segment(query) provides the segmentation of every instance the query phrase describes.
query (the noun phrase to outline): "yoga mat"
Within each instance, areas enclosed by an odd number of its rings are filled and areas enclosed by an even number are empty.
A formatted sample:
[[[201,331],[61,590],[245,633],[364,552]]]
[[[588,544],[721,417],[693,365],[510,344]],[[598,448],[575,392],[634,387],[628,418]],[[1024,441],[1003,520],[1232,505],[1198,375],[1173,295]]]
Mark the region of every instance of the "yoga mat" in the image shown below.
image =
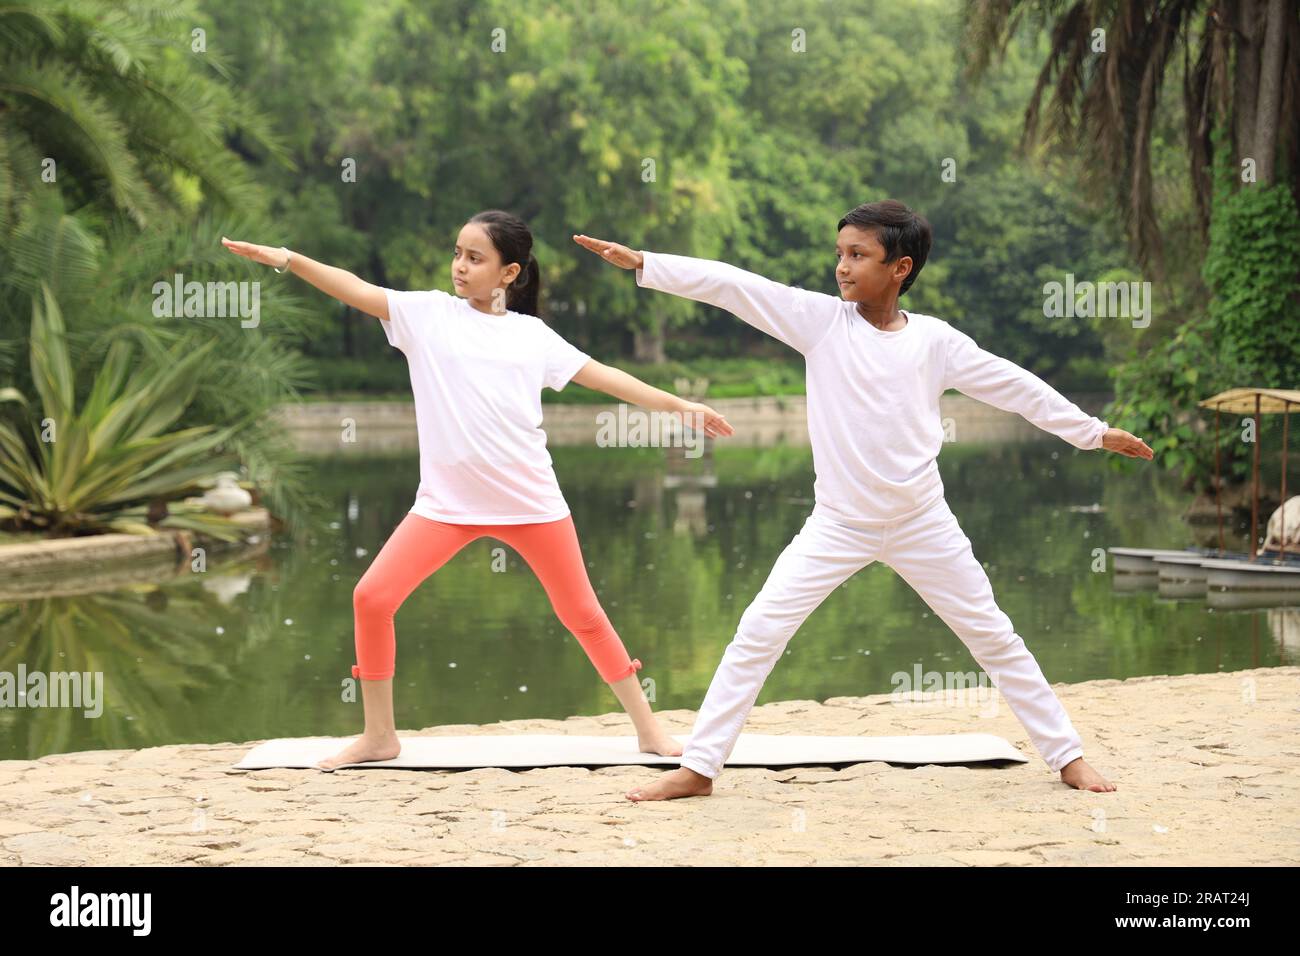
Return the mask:
[[[523,735],[433,736],[401,737],[402,751],[395,760],[346,764],[339,767],[384,767],[417,769],[528,768],[558,766],[679,765],[679,758],[638,752],[635,736]],[[725,766],[755,766],[770,767],[857,763],[877,761],[901,764],[960,764],[993,761],[1028,762],[1006,739],[990,734],[966,734],[881,737],[853,736],[810,736],[742,734]],[[314,768],[315,763],[342,750],[353,738],[285,738],[265,742],[251,749],[233,769]],[[690,738],[676,735],[675,739],[683,744]]]

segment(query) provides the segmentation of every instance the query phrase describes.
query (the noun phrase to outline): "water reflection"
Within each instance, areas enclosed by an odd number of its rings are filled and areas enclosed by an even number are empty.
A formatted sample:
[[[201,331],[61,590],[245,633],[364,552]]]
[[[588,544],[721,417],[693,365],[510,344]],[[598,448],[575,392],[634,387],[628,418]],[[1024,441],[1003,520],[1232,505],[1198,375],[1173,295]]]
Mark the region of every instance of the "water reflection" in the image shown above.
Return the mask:
[[[0,708],[0,758],[22,758],[63,751],[356,733],[361,706],[341,699],[353,658],[351,590],[412,503],[419,470],[412,448],[388,454],[354,449],[313,461],[314,483],[333,504],[308,527],[261,545],[260,552],[214,560],[203,574],[166,568],[110,570],[119,577],[90,586],[65,580],[0,595],[0,671],[101,671],[105,677],[104,714],[91,720],[74,708]],[[1175,482],[1150,469],[1109,470],[1100,454],[1048,441],[950,445],[939,459],[949,501],[992,579],[996,595],[1052,682],[1230,670],[1295,662],[1298,623],[1295,608],[1232,610],[1162,598],[1156,591],[1117,592],[1095,556],[1111,545],[1172,547],[1191,542],[1179,516],[1187,501]],[[697,708],[742,612],[812,507],[811,454],[799,443],[759,447],[719,444],[702,458],[688,459],[678,450],[554,446],[552,452],[594,586],[631,653],[642,660],[659,708]],[[618,704],[553,614],[538,580],[516,554],[498,541],[480,538],[423,583],[397,612],[397,720],[400,728],[616,711]],[[962,644],[889,568],[874,564],[845,583],[810,617],[765,686],[760,701],[890,692],[896,671],[978,669]],[[506,554],[505,571],[492,570],[497,548]]]

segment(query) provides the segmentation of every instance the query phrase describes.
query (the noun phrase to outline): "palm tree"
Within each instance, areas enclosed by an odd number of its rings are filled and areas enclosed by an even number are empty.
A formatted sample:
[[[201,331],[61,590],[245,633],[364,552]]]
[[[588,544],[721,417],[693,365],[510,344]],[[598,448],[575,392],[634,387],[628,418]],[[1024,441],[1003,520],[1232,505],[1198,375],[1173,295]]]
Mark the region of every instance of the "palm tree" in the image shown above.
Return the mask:
[[[1025,142],[1056,132],[1083,152],[1085,173],[1096,188],[1108,189],[1117,208],[1122,210],[1129,240],[1139,262],[1156,276],[1163,272],[1161,233],[1155,210],[1150,152],[1162,87],[1168,72],[1181,60],[1185,133],[1202,242],[1207,238],[1212,212],[1212,136],[1222,129],[1233,161],[1254,160],[1257,183],[1270,185],[1277,175],[1277,152],[1286,151],[1294,196],[1300,190],[1300,24],[1294,4],[1284,0],[966,0],[967,66],[972,77],[983,73],[1025,22],[1050,27],[1050,48],[1025,114]],[[1050,89],[1047,115],[1042,107]]]
[[[135,340],[144,355],[136,373],[160,368],[165,358],[207,347],[207,360],[191,366],[195,391],[175,424],[182,429],[219,424],[226,440],[218,451],[238,454],[276,512],[290,520],[308,504],[303,472],[283,432],[267,414],[271,407],[296,395],[306,370],[295,349],[306,316],[300,302],[282,285],[262,289],[262,306],[276,318],[250,335],[224,319],[155,320],[150,313],[150,289],[180,272],[210,280],[247,279],[247,270],[230,264],[218,241],[221,234],[273,233],[264,212],[268,205],[228,142],[256,143],[274,160],[287,155],[263,118],[228,81],[231,73],[216,49],[197,49],[191,30],[201,18],[190,0],[138,0],[129,4],[104,0],[47,0],[0,5],[0,379],[22,398],[41,393],[26,359],[34,342],[35,316],[64,316],[69,367],[79,371],[71,385],[79,408],[90,398],[93,372],[115,341]],[[31,502],[30,480],[7,484],[7,495]],[[11,428],[26,429],[16,404],[5,405]]]
[[[284,156],[283,148],[237,89],[225,82],[230,72],[216,50],[193,51],[189,31],[198,16],[191,2],[170,0],[140,0],[129,5],[98,0],[47,0],[37,3],[6,3],[0,10],[0,183],[8,188],[5,199],[55,184],[71,208],[91,207],[102,216],[121,211],[142,227],[167,210],[185,207],[187,191],[197,186],[204,196],[234,208],[257,199],[241,164],[224,145],[222,131],[235,128],[276,156]]]

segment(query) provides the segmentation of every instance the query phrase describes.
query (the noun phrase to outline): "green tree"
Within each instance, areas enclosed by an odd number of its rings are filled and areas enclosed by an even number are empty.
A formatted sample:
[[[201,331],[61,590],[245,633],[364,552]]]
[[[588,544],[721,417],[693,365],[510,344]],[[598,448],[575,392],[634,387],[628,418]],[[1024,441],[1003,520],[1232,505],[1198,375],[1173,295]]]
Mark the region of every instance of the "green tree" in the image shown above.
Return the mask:
[[[288,444],[266,413],[303,383],[302,367],[284,342],[302,316],[292,300],[269,288],[262,306],[274,319],[251,331],[228,317],[157,319],[152,311],[155,283],[179,276],[214,282],[247,277],[247,270],[229,260],[217,241],[222,232],[264,227],[265,199],[227,143],[232,136],[260,144],[271,159],[284,153],[244,93],[230,84],[227,65],[209,48],[192,3],[112,3],[101,0],[66,0],[44,4],[10,4],[0,10],[0,378],[22,395],[37,395],[28,361],[31,320],[48,289],[65,321],[69,366],[80,371],[72,385],[78,406],[94,388],[91,373],[112,342],[124,336],[138,340],[143,370],[174,350],[189,351],[219,339],[216,357],[195,369],[195,395],[178,426],[235,426],[223,448],[239,455],[276,509],[287,516],[301,509],[307,499]]]
[[[1133,0],[1104,4],[1047,0],[966,0],[970,72],[979,75],[1032,24],[1050,29],[1050,46],[1025,115],[1024,142],[1051,141],[1079,151],[1081,180],[1123,217],[1129,243],[1145,272],[1156,279],[1162,306],[1158,322],[1124,343],[1108,335],[1108,354],[1121,356],[1115,372],[1116,399],[1102,414],[1146,435],[1160,463],[1182,470],[1187,487],[1210,488],[1215,456],[1213,433],[1195,403],[1224,388],[1247,385],[1293,387],[1300,365],[1300,250],[1295,197],[1300,151],[1300,114],[1283,106],[1283,91],[1300,88],[1300,28],[1296,9],[1282,0],[1236,0],[1156,4]],[[1224,441],[1229,477],[1245,469],[1241,442]],[[1170,74],[1180,79],[1181,97],[1166,89]],[[1177,254],[1171,263],[1165,253],[1171,233]]]

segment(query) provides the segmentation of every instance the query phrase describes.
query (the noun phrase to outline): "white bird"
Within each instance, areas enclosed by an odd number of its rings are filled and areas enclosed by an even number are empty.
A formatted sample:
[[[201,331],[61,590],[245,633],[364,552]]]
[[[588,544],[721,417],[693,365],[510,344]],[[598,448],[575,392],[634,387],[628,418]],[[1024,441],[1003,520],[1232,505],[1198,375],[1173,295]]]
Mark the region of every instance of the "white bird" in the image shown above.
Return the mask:
[[[236,484],[237,475],[232,472],[222,472],[217,477],[217,486],[206,491],[202,497],[203,504],[212,511],[226,515],[243,510],[251,504],[252,498],[250,493]]]

